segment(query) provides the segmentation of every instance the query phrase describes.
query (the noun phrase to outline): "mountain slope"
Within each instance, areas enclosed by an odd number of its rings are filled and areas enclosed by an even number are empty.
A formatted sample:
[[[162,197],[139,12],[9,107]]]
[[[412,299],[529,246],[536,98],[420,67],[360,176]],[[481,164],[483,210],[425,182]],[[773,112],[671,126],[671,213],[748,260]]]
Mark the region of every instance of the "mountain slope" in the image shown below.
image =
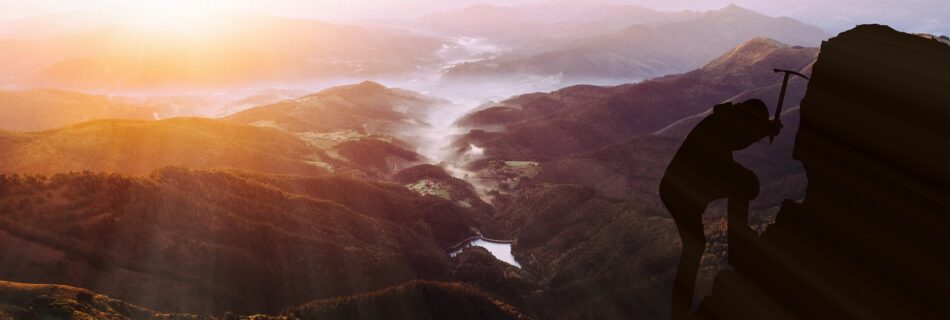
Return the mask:
[[[114,100],[105,96],[99,96],[56,90],[39,89],[22,91],[0,91],[0,129],[15,131],[37,131],[58,128],[90,120],[111,118],[122,119],[150,120],[155,118],[154,113],[158,111],[118,99]]]
[[[676,121],[699,113],[744,91],[780,83],[782,77],[771,71],[773,67],[800,71],[812,62],[818,51],[813,48],[790,47],[765,38],[756,38],[741,45],[701,69],[682,74],[645,81],[641,83],[611,87],[579,86],[570,87],[546,94],[531,94],[515,97],[471,114],[460,120],[458,124],[476,129],[455,143],[461,153],[471,145],[485,149],[485,157],[524,160],[541,160],[577,152],[593,150],[640,135],[656,131]],[[499,126],[505,129],[497,132],[491,128]],[[492,131],[482,131],[478,128],[487,128]]]
[[[311,163],[332,160],[321,158],[322,150],[310,146],[294,136],[275,130],[225,124],[215,120],[194,118],[178,118],[158,121],[102,120],[88,122],[64,128],[34,133],[0,133],[0,144],[5,151],[0,156],[0,172],[27,174],[51,174],[74,171],[101,171],[137,175],[146,175],[163,166],[175,165],[197,168],[231,167],[274,173],[320,174],[326,172],[325,168]]]
[[[244,172],[199,171],[168,168],[140,178],[90,173],[47,176],[0,176],[0,237],[5,244],[0,250],[0,277],[11,281],[57,283],[83,287],[156,310],[198,312],[272,312],[308,301],[379,289],[413,279],[444,279],[448,274],[447,256],[442,248],[472,235],[474,213],[436,197],[424,197],[402,187],[341,176],[314,178],[264,175]]]
[[[309,95],[275,104],[256,107],[225,117],[223,121],[236,124],[275,128],[292,133],[309,144],[330,151],[330,155],[339,159],[353,162],[368,173],[379,176],[387,176],[409,166],[421,163],[424,158],[414,152],[426,143],[431,143],[420,136],[428,127],[429,115],[435,108],[448,107],[451,103],[445,100],[431,97],[407,90],[388,88],[376,82],[365,81],[357,84],[334,87]]]
[[[497,214],[507,238],[517,239],[513,252],[528,272],[541,276],[541,290],[527,298],[526,313],[542,318],[596,318],[613,319],[669,317],[669,292],[678,256],[676,228],[657,197],[658,184],[667,164],[688,132],[717,103],[759,98],[771,105],[779,92],[782,79],[771,68],[785,68],[808,73],[818,51],[813,48],[793,48],[770,39],[756,38],[730,50],[701,69],[631,85],[612,87],[576,86],[549,93],[523,95],[480,110],[461,120],[459,124],[487,130],[475,130],[455,143],[461,153],[472,146],[484,148],[485,159],[470,162],[469,168],[480,171],[485,162],[505,160],[538,160],[539,172],[508,192],[496,194]],[[771,146],[763,142],[736,154],[737,160],[755,170],[762,182],[762,194],[753,204],[752,225],[758,227],[769,221],[777,205],[785,198],[801,199],[805,178],[800,164],[790,159],[792,141],[798,122],[798,103],[804,94],[806,81],[792,80],[783,119],[787,127]],[[699,296],[710,290],[712,278],[725,260],[725,227],[722,203],[713,203],[705,221],[710,246],[703,259],[697,289]]]
[[[411,127],[425,124],[427,111],[449,102],[439,99],[425,96],[411,91],[388,88],[370,80],[361,83],[330,88],[317,93],[280,103],[252,108],[224,118],[228,122],[248,125],[276,127],[291,132],[316,132],[320,133],[342,131],[354,131],[367,134],[384,134],[393,135]]]

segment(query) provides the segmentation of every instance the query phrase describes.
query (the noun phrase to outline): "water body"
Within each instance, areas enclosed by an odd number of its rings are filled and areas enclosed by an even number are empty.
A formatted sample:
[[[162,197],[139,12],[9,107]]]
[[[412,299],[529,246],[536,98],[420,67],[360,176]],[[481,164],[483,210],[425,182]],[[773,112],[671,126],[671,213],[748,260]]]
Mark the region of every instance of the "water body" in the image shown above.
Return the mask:
[[[478,246],[486,249],[497,259],[512,265],[518,268],[522,267],[515,259],[512,253],[511,243],[503,243],[488,241],[480,238],[472,240],[449,253],[451,257],[453,257],[460,253],[464,248],[472,246]]]

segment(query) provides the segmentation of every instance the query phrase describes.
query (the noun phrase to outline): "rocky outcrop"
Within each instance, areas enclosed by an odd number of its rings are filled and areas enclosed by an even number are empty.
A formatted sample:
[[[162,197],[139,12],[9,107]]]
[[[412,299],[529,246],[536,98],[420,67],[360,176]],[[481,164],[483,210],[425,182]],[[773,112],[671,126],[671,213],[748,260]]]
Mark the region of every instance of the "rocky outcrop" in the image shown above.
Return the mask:
[[[804,100],[801,105],[801,120],[793,156],[804,164],[809,182],[803,203],[785,202],[776,220],[762,235],[729,245],[734,271],[722,272],[716,277],[712,295],[703,300],[694,319],[938,319],[950,312],[945,296],[950,283],[945,271],[950,259],[950,197],[950,152],[946,147],[950,128],[950,47],[937,41],[895,31],[883,25],[862,25],[824,42]]]

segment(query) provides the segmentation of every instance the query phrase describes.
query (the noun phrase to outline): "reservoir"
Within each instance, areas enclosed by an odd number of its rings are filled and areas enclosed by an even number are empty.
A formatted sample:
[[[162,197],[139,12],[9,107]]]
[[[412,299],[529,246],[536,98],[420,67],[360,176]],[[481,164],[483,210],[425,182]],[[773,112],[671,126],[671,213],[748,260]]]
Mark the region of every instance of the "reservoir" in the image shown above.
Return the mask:
[[[512,265],[516,267],[521,268],[520,264],[515,259],[511,250],[511,243],[507,242],[484,239],[485,238],[476,237],[465,242],[455,247],[450,251],[449,255],[453,257],[459,253],[465,248],[471,246],[478,246],[486,249],[497,259]]]

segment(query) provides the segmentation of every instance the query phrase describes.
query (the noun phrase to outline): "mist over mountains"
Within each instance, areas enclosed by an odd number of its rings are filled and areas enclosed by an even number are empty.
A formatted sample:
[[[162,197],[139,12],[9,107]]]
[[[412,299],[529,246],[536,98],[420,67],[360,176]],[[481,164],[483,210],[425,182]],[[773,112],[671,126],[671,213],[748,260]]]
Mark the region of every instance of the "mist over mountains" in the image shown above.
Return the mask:
[[[473,113],[458,123],[471,126],[500,125],[506,129],[490,142],[475,131],[457,138],[455,145],[479,145],[485,155],[458,165],[481,180],[459,180],[445,174],[442,168],[398,170],[424,160],[413,152],[416,141],[398,139],[403,126],[424,125],[423,110],[440,107],[441,100],[368,82],[331,89],[286,102],[252,108],[224,119],[100,120],[37,133],[6,133],[2,136],[4,184],[4,234],[29,251],[6,252],[33,263],[33,269],[7,268],[3,278],[23,282],[52,282],[84,287],[152,309],[180,312],[271,312],[316,299],[380,289],[411,279],[461,280],[501,297],[520,311],[539,317],[589,313],[596,309],[608,318],[624,315],[656,316],[667,311],[655,308],[629,314],[617,295],[603,295],[570,303],[555,298],[576,291],[589,291],[617,280],[621,266],[642,265],[634,274],[654,280],[615,287],[632,301],[662,301],[670,269],[649,264],[672,265],[671,222],[658,214],[649,183],[634,172],[655,172],[676,146],[677,129],[665,127],[704,111],[712,103],[772,86],[779,80],[766,76],[764,69],[776,63],[804,69],[814,60],[815,49],[795,48],[767,39],[753,39],[694,72],[621,87],[573,87],[549,94],[528,94]],[[513,253],[524,264],[524,273],[511,278],[501,265],[473,265],[469,256],[450,259],[438,249],[469,236],[474,231],[517,240]],[[618,261],[597,266],[604,274],[592,277],[576,268],[589,268],[582,262],[602,254],[599,247],[617,236],[640,239]],[[503,187],[486,205],[469,183],[490,178],[507,169],[520,184]],[[130,232],[145,233],[137,219],[168,221],[148,229],[154,242],[128,241],[128,248],[108,244]],[[493,159],[537,162],[540,170],[534,179],[503,167],[484,165]],[[186,238],[227,241],[229,233],[253,234],[258,243],[240,247],[196,244]],[[313,271],[271,268],[286,255],[309,258],[292,264],[332,273],[318,281]],[[140,282],[152,294],[142,295],[130,287],[89,282],[98,277]],[[253,227],[259,220],[292,219],[275,226],[289,237],[270,239],[275,230]],[[311,218],[350,224],[346,229],[319,221],[320,232],[296,220]],[[634,173],[617,165],[629,162],[625,152],[634,152],[646,161],[633,164]],[[532,142],[519,137],[519,132],[544,132],[550,140]],[[208,273],[202,264],[215,265],[214,274],[229,274],[249,280],[238,283]],[[57,266],[76,264],[74,276],[54,276]],[[59,214],[75,217],[58,224],[35,220]],[[576,128],[555,123],[564,133],[544,127],[557,119],[578,123]],[[318,285],[290,290],[285,284],[303,279]],[[362,261],[367,274],[335,263]],[[515,104],[519,110],[506,116],[486,116]],[[199,247],[213,255],[200,261],[190,258]],[[558,108],[543,110],[541,101],[560,101]],[[170,271],[175,260],[196,267]],[[47,262],[42,256],[61,252],[67,257]],[[655,154],[646,151],[642,139],[654,140]],[[620,218],[628,228],[608,227],[607,222]],[[145,259],[138,255],[159,253],[168,260]],[[295,244],[285,250],[263,250],[281,243]],[[596,235],[599,240],[575,245],[575,240]],[[632,151],[622,142],[637,134]],[[584,175],[606,183],[585,185]],[[707,87],[689,98],[677,94]],[[216,168],[232,168],[250,171],[202,171]],[[85,170],[125,175],[71,173]],[[621,180],[611,179],[611,170],[621,170]],[[341,276],[357,282],[331,284]],[[396,237],[388,248],[380,237]],[[695,100],[688,109],[675,101]],[[599,136],[586,132],[597,123]],[[580,256],[563,254],[577,250],[588,252]],[[194,214],[208,221],[176,216]],[[658,254],[650,259],[639,254],[646,251]],[[183,298],[175,300],[160,298],[172,294]],[[576,141],[587,136],[599,143]],[[636,117],[642,128],[627,123]],[[388,159],[380,165],[367,159]],[[346,151],[353,142],[358,151]],[[36,273],[38,265],[49,273]],[[209,300],[207,294],[225,297]],[[321,244],[311,249],[310,240]]]
[[[333,22],[262,14],[232,14],[199,30],[149,29],[67,12],[0,22],[0,172],[0,243],[0,285],[0,318],[80,316],[149,319],[191,318],[212,319],[661,319],[670,317],[669,299],[680,246],[675,225],[658,197],[658,184],[669,161],[692,128],[719,103],[762,99],[773,113],[783,80],[774,67],[811,75],[821,42],[831,36],[823,29],[795,19],[724,4],[702,11],[631,1],[555,0],[442,4],[418,14]],[[781,119],[786,128],[770,143],[761,141],[734,156],[761,178],[761,194],[751,204],[751,224],[757,231],[768,227],[784,199],[802,200],[808,180],[801,165],[791,155],[807,81],[790,81]],[[717,201],[704,218],[709,245],[702,258],[697,296],[710,292],[714,276],[727,265],[725,206]],[[500,261],[492,250],[467,245],[476,238],[508,249],[518,264]],[[949,41],[937,35],[919,35],[931,42]]]
[[[53,15],[2,22],[10,32],[0,39],[4,51],[0,55],[0,84],[12,88],[48,87],[75,90],[138,93],[160,90],[220,91],[229,88],[289,86],[299,88],[322,83],[375,78],[401,83],[412,77],[423,80],[425,85],[463,86],[486,77],[527,78],[529,83],[555,77],[542,87],[546,90],[573,83],[622,83],[690,70],[750,37],[769,37],[794,45],[814,45],[827,36],[823,31],[787,18],[772,18],[733,5],[709,12],[665,12],[632,5],[573,2],[544,2],[517,6],[480,5],[399,22],[364,26],[247,14],[229,14],[227,20],[211,23],[201,30],[163,30],[103,22],[91,25],[84,14]],[[24,32],[44,25],[35,34]]]
[[[614,79],[621,82],[642,80],[668,74],[684,72],[697,67],[724,51],[754,37],[769,37],[788,44],[814,46],[827,36],[823,31],[788,18],[772,18],[732,5],[720,10],[687,15],[691,18],[669,20],[660,26],[634,25],[609,33],[567,43],[552,50],[524,57],[500,57],[483,61],[460,64],[449,69],[444,76],[450,79],[521,75],[558,76],[569,82],[583,83],[605,79]]]

